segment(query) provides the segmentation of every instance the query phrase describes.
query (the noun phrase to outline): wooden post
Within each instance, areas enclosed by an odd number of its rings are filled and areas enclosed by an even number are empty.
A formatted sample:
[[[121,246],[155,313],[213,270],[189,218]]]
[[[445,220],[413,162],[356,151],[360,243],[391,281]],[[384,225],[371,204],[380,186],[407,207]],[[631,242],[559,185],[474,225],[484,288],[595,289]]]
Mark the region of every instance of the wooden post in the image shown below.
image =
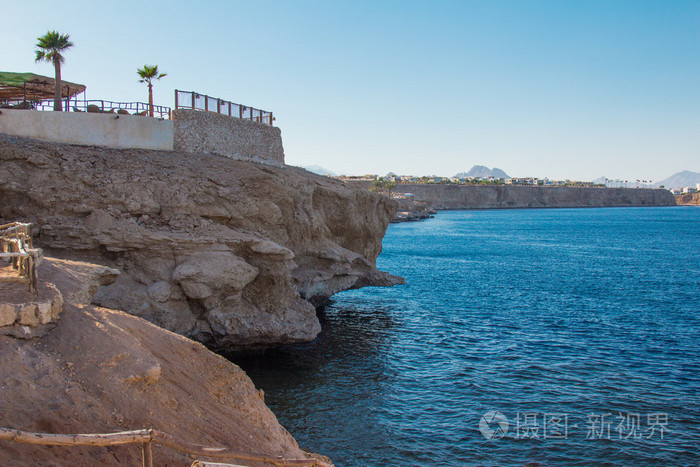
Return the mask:
[[[175,89],[175,94],[174,99],[175,105],[175,109],[178,109],[178,91],[179,90]]]
[[[196,106],[195,108],[195,94],[196,93],[192,92],[192,110],[195,110]]]
[[[232,110],[231,106],[231,102],[229,100],[228,105],[228,115],[231,116]]]
[[[204,95],[205,102],[205,106],[204,110],[207,111],[208,111],[208,103],[209,97],[208,95]]]
[[[151,442],[150,441],[148,442],[143,442],[142,445],[142,451],[143,467],[153,467],[152,454],[151,446]]]
[[[29,280],[29,292],[36,295],[37,291],[38,280],[35,261],[34,262],[34,258],[31,254],[27,259],[27,263]]]

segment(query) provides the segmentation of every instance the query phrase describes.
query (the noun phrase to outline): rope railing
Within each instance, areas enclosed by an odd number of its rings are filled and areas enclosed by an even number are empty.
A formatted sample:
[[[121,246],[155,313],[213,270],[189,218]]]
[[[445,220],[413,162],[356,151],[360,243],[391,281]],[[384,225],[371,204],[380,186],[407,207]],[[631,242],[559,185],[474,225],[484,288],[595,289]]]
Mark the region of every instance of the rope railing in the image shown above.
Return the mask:
[[[222,114],[237,118],[249,120],[268,125],[273,125],[274,120],[273,113],[271,112],[246,106],[192,91],[183,91],[175,89],[175,109],[184,109],[204,111]]]
[[[286,459],[279,456],[271,456],[260,454],[240,452],[229,448],[217,448],[186,442],[166,433],[149,429],[100,434],[58,434],[29,432],[4,428],[0,428],[0,440],[36,445],[57,446],[112,446],[134,444],[141,444],[142,448],[143,467],[153,467],[152,448],[153,443],[158,444],[188,455],[231,460],[242,461],[262,462],[282,467],[290,466],[333,467],[332,464],[316,459]]]

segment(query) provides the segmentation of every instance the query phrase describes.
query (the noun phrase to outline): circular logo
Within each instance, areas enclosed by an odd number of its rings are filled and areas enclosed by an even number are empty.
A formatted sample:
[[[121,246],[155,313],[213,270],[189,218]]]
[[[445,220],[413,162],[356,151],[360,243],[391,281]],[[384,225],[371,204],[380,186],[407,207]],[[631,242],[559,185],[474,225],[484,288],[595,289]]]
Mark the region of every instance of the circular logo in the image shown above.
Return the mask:
[[[491,410],[485,413],[481,418],[479,424],[479,430],[486,439],[497,439],[502,438],[507,434],[509,427],[509,423],[506,417],[500,412]]]

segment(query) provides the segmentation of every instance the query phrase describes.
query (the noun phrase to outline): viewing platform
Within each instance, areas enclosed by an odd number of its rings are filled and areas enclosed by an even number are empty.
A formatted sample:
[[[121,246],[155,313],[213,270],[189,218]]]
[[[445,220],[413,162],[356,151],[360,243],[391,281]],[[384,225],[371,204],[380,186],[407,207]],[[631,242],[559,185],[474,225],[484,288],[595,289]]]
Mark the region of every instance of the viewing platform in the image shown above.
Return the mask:
[[[191,91],[174,90],[175,108],[136,102],[85,99],[85,85],[63,81],[62,94],[62,112],[53,112],[54,80],[48,77],[27,73],[0,73],[0,133],[58,143],[125,149],[142,149],[214,154],[235,159],[271,165],[280,167],[284,165],[284,154],[280,130],[273,125],[275,120],[272,112]]]

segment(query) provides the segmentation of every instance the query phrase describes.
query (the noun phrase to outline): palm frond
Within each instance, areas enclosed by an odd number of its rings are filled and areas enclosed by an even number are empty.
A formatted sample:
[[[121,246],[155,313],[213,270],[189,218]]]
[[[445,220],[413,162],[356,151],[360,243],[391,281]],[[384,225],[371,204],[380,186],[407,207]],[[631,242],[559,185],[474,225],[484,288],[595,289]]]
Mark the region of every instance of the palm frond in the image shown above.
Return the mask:
[[[38,37],[38,41],[36,45],[37,49],[35,52],[36,61],[45,61],[63,63],[65,60],[61,52],[65,51],[74,45],[69,39],[69,35],[65,34],[61,34],[54,30],[46,33],[45,35]]]
[[[159,73],[157,65],[150,66],[145,64],[142,68],[137,69],[137,74],[142,78],[139,82],[146,82],[150,83],[154,79],[159,79],[167,75],[164,73]]]

